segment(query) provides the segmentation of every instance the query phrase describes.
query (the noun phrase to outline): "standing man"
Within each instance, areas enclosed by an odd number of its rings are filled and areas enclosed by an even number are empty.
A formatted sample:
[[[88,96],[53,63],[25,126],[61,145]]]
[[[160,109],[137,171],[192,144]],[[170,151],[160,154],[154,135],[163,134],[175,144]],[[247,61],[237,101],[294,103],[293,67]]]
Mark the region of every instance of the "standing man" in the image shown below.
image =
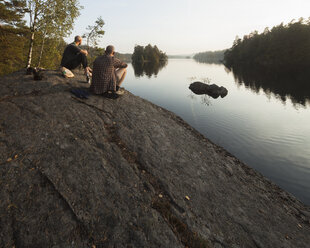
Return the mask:
[[[90,87],[90,91],[95,94],[103,94],[107,96],[112,98],[116,98],[125,92],[120,90],[120,87],[125,78],[127,70],[127,64],[114,57],[115,51],[114,47],[110,45],[105,49],[105,54],[96,58],[93,65],[93,71],[92,82]]]
[[[82,39],[80,36],[76,36],[73,43],[69,44],[65,49],[63,55],[61,63],[61,67],[65,67],[61,70],[64,71],[65,68],[72,70],[76,68],[77,68],[81,63],[83,67],[85,72],[85,75],[87,75],[87,81],[89,81],[91,70],[88,66],[87,57],[88,53],[87,50],[84,50],[79,47],[82,43]]]

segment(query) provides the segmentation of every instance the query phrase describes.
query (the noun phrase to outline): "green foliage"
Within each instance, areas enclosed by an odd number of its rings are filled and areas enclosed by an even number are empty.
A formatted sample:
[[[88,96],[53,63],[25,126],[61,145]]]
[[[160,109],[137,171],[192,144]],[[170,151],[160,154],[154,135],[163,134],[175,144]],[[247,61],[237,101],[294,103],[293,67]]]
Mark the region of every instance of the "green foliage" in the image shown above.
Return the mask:
[[[91,26],[90,25],[86,28],[89,32],[84,34],[83,37],[87,39],[87,47],[94,46],[95,48],[98,44],[98,39],[102,38],[103,34],[104,36],[105,31],[103,30],[102,29],[105,24],[102,18],[103,17],[97,17],[99,18],[95,21],[95,25]]]
[[[1,53],[0,60],[0,75],[8,74],[14,71],[18,70],[23,67],[27,56],[26,52],[27,46],[27,40],[24,35],[21,35],[21,32],[17,30],[7,26],[0,26],[0,49]]]
[[[17,70],[21,68],[26,58],[26,54],[25,50],[27,42],[26,35],[28,34],[25,26],[25,22],[23,18],[25,5],[24,1],[8,1],[0,0],[0,49],[1,53],[0,60],[0,76]]]
[[[166,54],[159,50],[157,46],[153,46],[149,44],[145,47],[137,45],[135,46],[133,55],[132,56],[132,62],[135,63],[145,63],[150,62],[148,63],[158,64],[162,61],[167,61],[168,58]]]
[[[38,29],[41,34],[39,39],[42,37],[40,44],[40,50],[39,57],[37,63],[38,67],[41,66],[41,61],[46,43],[45,44],[46,37],[50,40],[56,40],[56,42],[63,39],[62,38],[71,34],[74,22],[75,19],[79,16],[80,12],[79,13],[80,7],[76,5],[76,1],[66,0],[55,0],[53,1],[47,1],[45,6],[46,10],[44,12],[44,16],[38,24]],[[56,51],[52,49],[49,55]],[[52,48],[56,48],[53,45]],[[57,53],[54,55],[57,57]],[[36,43],[39,44],[39,42]]]
[[[41,32],[44,34],[51,36],[64,37],[70,35],[72,31],[74,20],[80,15],[80,11],[81,7],[78,0],[26,0],[26,12],[30,20],[29,25],[29,29],[34,32]]]
[[[33,47],[36,40],[35,34],[39,32],[43,37],[43,43],[40,47],[44,47],[45,36],[48,36],[54,38],[61,38],[71,33],[73,26],[74,20],[79,16],[81,7],[79,5],[79,0],[25,0],[26,6],[26,12],[29,18],[29,29],[31,34],[29,38],[30,42],[27,63],[27,67],[30,67],[32,63],[32,59]],[[41,48],[42,53],[44,48]]]
[[[132,55],[132,59],[133,63],[140,63],[138,64],[144,63],[144,47],[142,46],[136,45],[134,49],[134,53]]]
[[[63,51],[66,45],[63,38],[71,33],[74,21],[79,14],[80,8],[78,0],[0,0],[0,47],[2,55],[0,58],[0,76],[20,69],[24,67],[27,60],[30,67],[29,61],[36,65],[40,65],[46,68],[55,69],[59,67]],[[28,29],[25,25],[25,15],[29,16]]]
[[[89,66],[92,67],[93,65],[93,63],[97,57],[103,55],[105,51],[105,49],[104,48],[94,47],[90,47],[86,45],[82,45],[81,48],[81,49],[88,50],[88,56],[87,58]]]
[[[296,72],[309,69],[310,63],[310,17],[307,21],[301,18],[296,22],[293,21],[286,25],[281,24],[271,29],[266,28],[264,32],[260,34],[256,31],[244,36],[242,40],[237,37],[233,44],[232,48],[226,51],[224,60],[226,66],[232,68],[240,66],[246,66],[250,67],[257,66],[265,68],[271,68],[274,70],[281,70],[287,72]]]
[[[153,75],[157,76],[157,75],[159,71],[160,70],[166,66],[168,60],[168,56],[163,52],[159,50],[157,46],[153,46],[149,44],[145,47],[139,45],[135,45],[134,52],[131,57],[134,70],[137,77],[143,76],[144,74],[150,77]]]
[[[48,37],[44,38],[44,36],[40,34],[39,32],[37,36],[36,43],[37,45],[34,46],[33,53],[33,63],[34,65],[38,65],[41,67],[51,69],[58,69],[60,65],[60,60],[61,62],[63,52],[67,44],[66,43],[63,38],[53,37]],[[42,57],[41,54],[42,50],[41,49],[41,45],[43,42],[43,38],[44,40],[44,51]]]
[[[21,0],[7,1],[9,0],[0,0],[0,22],[10,26],[14,28],[19,28],[24,26],[25,22],[23,19],[25,7],[25,1]]]
[[[211,51],[203,52],[195,54],[193,58],[197,61],[203,63],[213,63],[217,64],[222,63],[222,62],[224,59],[224,54],[226,50],[221,50],[217,51]]]

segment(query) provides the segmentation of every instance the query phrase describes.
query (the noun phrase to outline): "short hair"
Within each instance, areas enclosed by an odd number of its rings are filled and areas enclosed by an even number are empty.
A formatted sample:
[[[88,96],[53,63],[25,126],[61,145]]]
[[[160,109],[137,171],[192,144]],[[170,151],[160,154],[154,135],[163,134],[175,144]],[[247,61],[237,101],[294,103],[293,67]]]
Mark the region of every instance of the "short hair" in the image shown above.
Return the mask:
[[[110,45],[108,46],[107,46],[105,51],[107,55],[108,53],[108,55],[112,54],[112,51],[113,53],[115,49],[114,46]]]
[[[79,42],[81,40],[81,36],[77,35],[76,37],[75,35],[74,42]]]

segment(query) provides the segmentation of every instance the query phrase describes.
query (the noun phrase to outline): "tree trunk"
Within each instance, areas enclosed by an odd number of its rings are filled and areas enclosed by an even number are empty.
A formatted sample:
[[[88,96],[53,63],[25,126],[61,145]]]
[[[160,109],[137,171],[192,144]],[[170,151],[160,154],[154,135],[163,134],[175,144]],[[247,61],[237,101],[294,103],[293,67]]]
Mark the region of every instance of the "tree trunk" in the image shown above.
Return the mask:
[[[35,32],[33,31],[32,30],[31,35],[30,44],[28,56],[27,63],[27,68],[29,68],[31,66],[32,56],[34,42]]]
[[[87,50],[89,53],[89,35],[87,38]]]
[[[39,58],[37,67],[40,67],[41,60],[42,58],[43,52],[45,41],[46,34],[44,34],[44,35],[41,47]]]

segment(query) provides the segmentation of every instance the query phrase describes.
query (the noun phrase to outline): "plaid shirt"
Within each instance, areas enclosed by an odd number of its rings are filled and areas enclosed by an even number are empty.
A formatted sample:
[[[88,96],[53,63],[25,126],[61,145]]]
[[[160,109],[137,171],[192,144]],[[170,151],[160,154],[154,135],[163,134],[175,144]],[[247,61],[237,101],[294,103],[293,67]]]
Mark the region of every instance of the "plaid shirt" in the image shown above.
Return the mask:
[[[120,68],[124,68],[128,65],[127,64],[112,56],[104,55],[96,58],[93,65],[92,82],[90,87],[90,91],[95,94],[102,94],[108,91],[116,91],[116,80],[115,69]]]

